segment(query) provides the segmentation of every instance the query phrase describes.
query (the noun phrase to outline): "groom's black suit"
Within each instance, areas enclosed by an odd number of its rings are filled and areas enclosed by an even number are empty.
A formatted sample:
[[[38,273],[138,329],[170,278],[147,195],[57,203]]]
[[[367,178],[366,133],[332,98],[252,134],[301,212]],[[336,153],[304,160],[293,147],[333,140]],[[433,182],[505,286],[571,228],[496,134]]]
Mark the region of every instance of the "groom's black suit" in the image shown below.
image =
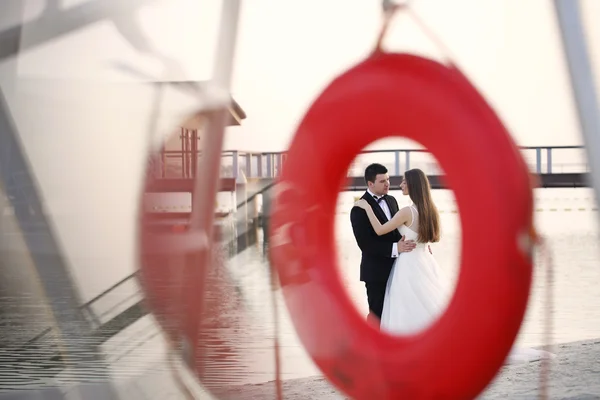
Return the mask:
[[[365,282],[369,307],[372,313],[380,319],[382,311],[387,281],[395,259],[391,257],[393,244],[401,239],[401,235],[396,229],[382,236],[376,234],[365,211],[359,207],[353,207],[350,216],[353,231],[358,245],[362,252],[360,271],[360,280]],[[388,220],[383,210],[368,191],[361,197],[369,202],[376,216],[383,225]],[[398,211],[398,203],[394,197],[386,195],[382,201],[386,201],[392,218]]]

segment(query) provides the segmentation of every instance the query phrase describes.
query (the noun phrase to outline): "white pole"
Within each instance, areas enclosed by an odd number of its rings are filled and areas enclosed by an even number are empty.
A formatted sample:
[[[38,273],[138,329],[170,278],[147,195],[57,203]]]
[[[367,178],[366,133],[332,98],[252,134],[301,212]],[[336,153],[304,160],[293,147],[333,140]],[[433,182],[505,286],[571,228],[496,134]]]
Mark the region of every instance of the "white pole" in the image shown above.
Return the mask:
[[[240,5],[240,0],[223,0],[223,4],[219,36],[218,42],[219,46],[213,72],[213,80],[220,88],[229,92],[232,79],[236,40],[238,28]]]
[[[585,34],[581,20],[580,1],[576,0],[554,0],[555,9],[557,14],[561,35],[570,75],[571,85],[577,109],[581,131],[584,139],[588,162],[591,168],[592,183],[594,187],[597,201],[600,201],[600,156],[594,153],[600,152],[600,111],[591,64],[589,58]]]
[[[224,132],[229,116],[230,94],[229,94],[236,40],[240,4],[240,0],[222,0],[223,2],[216,58],[211,83],[212,95],[229,100],[220,103],[216,110],[208,110],[209,119],[206,128],[202,156],[197,168],[192,197],[192,210],[190,220],[190,231],[196,231],[191,235],[186,235],[191,247],[198,250],[186,262],[196,267],[194,278],[200,287],[194,287],[194,295],[200,300],[205,294],[206,268],[200,270],[199,265],[210,265],[213,234],[213,225],[216,199],[220,178],[220,169]],[[182,357],[190,367],[192,360],[197,359],[200,349],[192,346],[200,328],[193,317],[189,324],[184,328],[185,332],[182,338]],[[201,315],[205,306],[201,300],[197,312]],[[191,289],[187,286],[186,291]]]
[[[212,230],[212,223],[214,215],[214,205],[220,177],[219,175],[225,126],[227,125],[230,100],[224,106],[211,112],[205,133],[205,145],[202,157],[198,165],[194,190],[194,199],[201,193],[215,193],[215,196],[205,197],[199,205],[195,199],[192,208],[190,224],[192,229],[203,229],[210,239]],[[220,28],[218,40],[218,46],[211,84],[215,88],[219,95],[225,94],[229,96],[232,75],[240,5],[240,0],[223,0]]]

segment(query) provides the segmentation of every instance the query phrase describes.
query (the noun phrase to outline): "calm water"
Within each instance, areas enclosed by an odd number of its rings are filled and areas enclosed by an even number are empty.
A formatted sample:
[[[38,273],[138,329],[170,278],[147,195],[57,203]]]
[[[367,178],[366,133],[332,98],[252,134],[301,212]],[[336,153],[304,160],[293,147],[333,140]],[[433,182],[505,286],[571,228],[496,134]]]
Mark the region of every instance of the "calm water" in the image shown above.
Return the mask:
[[[554,320],[553,343],[560,343],[600,337],[600,271],[598,237],[598,216],[591,189],[543,189],[536,191],[536,224],[541,233],[549,239],[555,271],[554,300]],[[230,268],[242,291],[249,316],[257,330],[260,326],[267,337],[272,323],[267,282],[267,264],[258,249],[252,249],[232,260]],[[355,197],[363,193],[341,193],[336,221],[337,241],[340,267],[347,289],[360,312],[366,314],[367,306],[363,283],[358,280],[360,253],[353,236],[349,220],[349,212]],[[443,233],[443,241],[433,246],[435,257],[453,281],[457,278],[461,237],[460,221],[452,193],[448,191],[435,191],[435,199],[441,214]],[[544,345],[544,331],[545,289],[543,265],[537,260],[532,297],[518,340],[519,345],[526,346]],[[299,344],[285,309],[280,311],[282,321],[281,334],[284,344],[283,370],[286,377],[300,377],[319,373]],[[265,375],[247,370],[247,381],[265,380]],[[401,206],[409,200],[398,193],[391,193],[397,197]]]
[[[540,232],[550,239],[555,270],[555,294],[553,342],[559,343],[600,337],[600,272],[598,242],[598,214],[591,189],[542,189],[536,191],[536,223]],[[273,349],[274,329],[273,306],[269,284],[269,268],[260,244],[241,253],[228,261],[225,269],[212,279],[227,279],[229,289],[226,295],[214,299],[219,305],[222,318],[235,325],[237,329],[215,329],[206,334],[214,359],[208,367],[208,381],[215,385],[265,382],[274,379],[274,356]],[[164,343],[152,317],[145,317],[105,343],[102,348],[112,379],[126,379],[147,374],[148,369],[168,375]],[[336,229],[340,269],[348,292],[361,313],[366,314],[367,306],[363,283],[358,280],[360,252],[354,240],[349,220],[349,212],[355,197],[362,193],[341,193],[339,200]],[[452,280],[457,278],[461,228],[452,192],[435,191],[434,196],[442,217],[443,241],[433,247],[434,255]],[[282,347],[282,362],[284,379],[318,375],[318,371],[300,344],[280,294],[276,292],[280,325],[279,337]],[[521,346],[537,346],[543,344],[544,273],[537,264],[532,298],[518,341]],[[0,371],[0,390],[12,380]],[[393,192],[402,207],[409,200]],[[43,307],[38,306],[40,316],[45,314]],[[29,319],[36,314],[35,308],[29,314]],[[131,287],[125,291],[136,292],[137,288]],[[69,373],[62,373],[62,378],[67,380]]]

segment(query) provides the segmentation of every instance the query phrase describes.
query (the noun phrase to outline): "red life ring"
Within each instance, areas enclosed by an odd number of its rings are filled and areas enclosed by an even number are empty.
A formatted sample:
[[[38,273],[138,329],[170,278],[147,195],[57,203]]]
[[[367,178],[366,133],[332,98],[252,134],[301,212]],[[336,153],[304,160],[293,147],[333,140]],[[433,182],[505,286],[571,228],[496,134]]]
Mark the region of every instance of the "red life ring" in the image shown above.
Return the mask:
[[[430,398],[463,399],[476,397],[495,376],[513,345],[527,306],[532,274],[532,262],[528,244],[532,223],[532,194],[529,173],[517,147],[493,111],[470,83],[458,70],[418,56],[377,52],[333,81],[315,101],[303,119],[292,142],[274,206],[271,224],[271,261],[277,270],[286,303],[299,336],[311,357],[329,380],[354,399],[419,399]],[[356,155],[370,142],[393,135],[401,135],[421,143],[435,156],[446,173],[446,183],[454,190],[460,212],[463,236],[459,281],[446,312],[428,329],[414,336],[395,337],[376,331],[356,310],[342,285],[337,268],[337,252],[334,237],[334,219],[338,191],[346,182],[347,169]]]
[[[145,296],[144,302],[164,332],[169,351],[176,351],[187,367],[199,380],[205,389],[218,398],[238,381],[237,369],[228,367],[236,366],[237,360],[241,360],[246,350],[242,344],[232,343],[223,340],[222,333],[234,330],[242,331],[250,329],[244,318],[223,318],[228,310],[241,308],[237,297],[230,292],[234,285],[230,277],[223,268],[221,256],[212,258],[210,264],[204,261],[207,248],[218,243],[218,237],[209,238],[199,230],[190,230],[187,223],[171,225],[165,223],[168,219],[159,218],[154,214],[145,212],[144,197],[141,196],[138,236],[139,280]],[[147,166],[144,181],[144,189],[153,192],[153,171]],[[209,190],[196,196],[197,204],[203,207],[208,203],[207,198],[217,194]]]

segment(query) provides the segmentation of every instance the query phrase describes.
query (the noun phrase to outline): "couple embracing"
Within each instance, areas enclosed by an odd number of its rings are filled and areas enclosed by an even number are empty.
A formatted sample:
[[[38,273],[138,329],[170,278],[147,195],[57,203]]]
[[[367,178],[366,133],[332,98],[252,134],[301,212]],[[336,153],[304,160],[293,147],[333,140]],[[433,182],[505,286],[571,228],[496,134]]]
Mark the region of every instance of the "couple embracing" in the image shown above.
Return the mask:
[[[387,168],[380,164],[370,164],[365,171],[365,178],[368,188],[366,192],[351,211],[351,221],[355,238],[362,252],[360,271],[360,279],[365,283],[369,308],[369,319],[381,324],[381,328],[392,333],[410,333],[421,329],[438,315],[444,306],[446,294],[440,269],[432,255],[429,243],[438,242],[440,238],[440,226],[438,212],[432,200],[428,179],[420,169],[413,169],[406,172],[400,187],[403,194],[409,196],[413,204],[400,209],[395,198],[389,194],[390,184]]]
[[[431,188],[427,177],[419,168],[406,171],[400,186],[403,195],[409,197],[412,204],[400,209],[395,198],[388,194],[391,186],[386,166],[375,163],[366,167],[364,176],[368,189],[359,201],[355,203],[350,216],[354,235],[361,251],[360,278],[365,284],[369,309],[369,319],[379,325],[382,330],[392,334],[412,334],[424,329],[442,313],[449,297],[448,282],[432,254],[430,244],[440,241],[440,217],[431,195]],[[534,361],[555,355],[540,350],[512,348],[508,363]]]

